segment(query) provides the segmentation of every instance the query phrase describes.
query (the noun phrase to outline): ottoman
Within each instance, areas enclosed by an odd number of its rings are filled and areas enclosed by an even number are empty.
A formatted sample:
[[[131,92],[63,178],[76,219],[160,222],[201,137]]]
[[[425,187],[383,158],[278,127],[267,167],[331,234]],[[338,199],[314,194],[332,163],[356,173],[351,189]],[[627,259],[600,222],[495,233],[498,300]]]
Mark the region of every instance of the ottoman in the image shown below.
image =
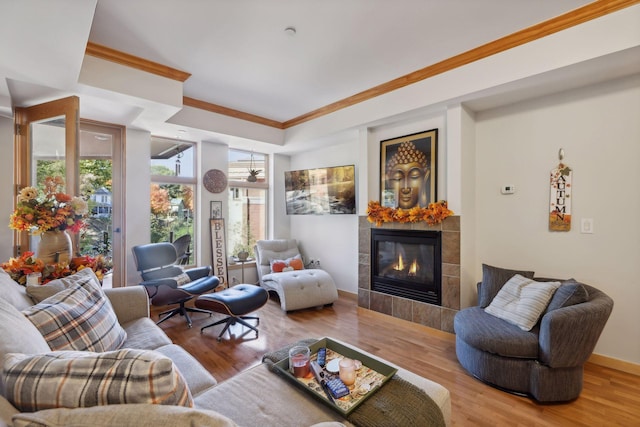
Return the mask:
[[[200,328],[202,333],[205,329],[220,324],[225,323],[224,328],[217,338],[219,342],[230,326],[239,323],[255,331],[257,337],[258,333],[257,326],[259,322],[259,317],[245,315],[257,310],[266,304],[268,300],[268,292],[262,288],[258,286],[247,284],[240,284],[219,292],[204,294],[198,297],[194,303],[197,308],[228,315],[226,318]],[[247,320],[256,320],[255,326],[245,321]]]

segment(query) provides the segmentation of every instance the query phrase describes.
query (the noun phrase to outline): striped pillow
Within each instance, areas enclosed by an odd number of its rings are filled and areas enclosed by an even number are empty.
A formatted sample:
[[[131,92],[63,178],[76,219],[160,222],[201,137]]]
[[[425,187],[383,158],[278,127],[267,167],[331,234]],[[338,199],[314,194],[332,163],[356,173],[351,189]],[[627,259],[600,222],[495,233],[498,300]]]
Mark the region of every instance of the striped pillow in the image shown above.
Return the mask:
[[[122,328],[108,299],[105,295],[97,280],[89,274],[77,274],[68,288],[57,293],[22,312],[38,329],[53,351],[65,350],[88,351],[99,352],[117,350],[122,346],[126,338],[126,331]]]
[[[538,282],[517,274],[506,282],[492,301],[489,306],[485,308],[486,312],[517,326],[521,329],[527,331],[531,330],[535,325],[547,306],[555,291],[560,286],[560,282]]]
[[[3,376],[5,384],[5,397],[20,411],[29,412],[62,407],[71,408],[113,404],[146,403],[187,406],[193,407],[192,397],[181,374],[170,359],[154,351],[145,350],[124,349],[112,352],[100,353],[68,351],[31,355],[12,353],[4,357]]]

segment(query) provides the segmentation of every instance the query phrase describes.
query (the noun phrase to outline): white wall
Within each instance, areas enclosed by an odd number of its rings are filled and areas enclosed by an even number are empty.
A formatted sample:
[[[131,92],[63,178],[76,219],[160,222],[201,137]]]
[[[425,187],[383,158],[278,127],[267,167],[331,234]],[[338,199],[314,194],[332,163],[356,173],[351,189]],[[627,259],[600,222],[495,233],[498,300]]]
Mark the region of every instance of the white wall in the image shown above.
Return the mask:
[[[358,241],[358,220],[357,215],[289,215],[290,227],[290,238],[298,240],[301,251],[307,260],[311,259],[320,260],[322,269],[326,270],[333,278],[338,289],[355,294],[358,288],[358,253],[357,249]],[[291,158],[290,170],[295,170],[356,164],[356,177],[358,173],[358,147],[356,140],[298,155]],[[275,180],[276,185],[283,185],[283,174]],[[357,194],[357,203],[362,194]]]
[[[595,351],[604,355],[636,363],[640,363],[640,309],[640,287],[637,282],[640,275],[640,199],[637,186],[640,181],[640,75],[582,89],[542,98],[476,114],[476,151],[477,277],[480,277],[481,263],[535,270],[538,276],[565,278],[572,277],[601,289],[614,299],[616,305]],[[564,148],[566,162],[573,170],[572,209],[572,228],[570,232],[548,232],[549,171],[558,165],[558,150]],[[580,218],[594,219],[594,234],[580,234]],[[500,195],[500,185],[516,185],[517,191],[512,195]]]
[[[13,231],[8,227],[9,219],[13,209],[13,159],[14,155],[13,148],[13,119],[0,116],[0,146],[4,155],[0,157],[0,171],[2,171],[2,181],[5,185],[0,186],[0,200],[3,200],[0,204],[0,241],[4,243],[0,247],[0,262],[6,261],[13,256]]]
[[[125,285],[134,285],[139,283],[141,279],[136,267],[131,250],[133,246],[149,243],[150,235],[150,217],[149,213],[150,195],[150,136],[149,132],[127,129],[125,145],[125,198],[125,234],[123,238],[123,248],[126,258],[126,280]]]

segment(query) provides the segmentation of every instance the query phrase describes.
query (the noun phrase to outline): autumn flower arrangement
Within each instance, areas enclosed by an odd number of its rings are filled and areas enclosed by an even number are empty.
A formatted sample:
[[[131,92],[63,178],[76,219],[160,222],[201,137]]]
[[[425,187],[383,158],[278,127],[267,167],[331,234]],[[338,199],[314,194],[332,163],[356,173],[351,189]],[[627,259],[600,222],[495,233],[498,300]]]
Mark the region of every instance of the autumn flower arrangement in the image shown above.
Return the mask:
[[[67,230],[78,233],[85,226],[84,218],[88,213],[88,203],[80,197],[73,197],[60,191],[64,183],[61,177],[47,177],[44,181],[44,191],[41,195],[36,187],[24,187],[20,192],[15,210],[10,217],[9,228],[21,231],[27,231],[31,234],[38,235],[51,230]]]
[[[370,201],[367,210],[367,218],[369,222],[374,223],[378,226],[388,222],[412,223],[424,221],[430,225],[434,225],[439,223],[449,216],[453,215],[453,211],[449,210],[446,201],[440,201],[429,204],[427,208],[422,208],[418,206],[408,209],[384,207],[377,201]]]
[[[95,273],[98,279],[102,281],[106,273],[112,269],[112,262],[101,254],[95,257],[87,256],[82,256],[74,258],[69,262],[47,264],[41,259],[35,257],[33,252],[26,251],[20,257],[12,258],[8,261],[0,264],[0,267],[6,271],[11,277],[14,280],[22,285],[26,285],[28,275],[34,273],[41,273],[40,283],[42,284],[71,275],[86,268],[91,268]]]

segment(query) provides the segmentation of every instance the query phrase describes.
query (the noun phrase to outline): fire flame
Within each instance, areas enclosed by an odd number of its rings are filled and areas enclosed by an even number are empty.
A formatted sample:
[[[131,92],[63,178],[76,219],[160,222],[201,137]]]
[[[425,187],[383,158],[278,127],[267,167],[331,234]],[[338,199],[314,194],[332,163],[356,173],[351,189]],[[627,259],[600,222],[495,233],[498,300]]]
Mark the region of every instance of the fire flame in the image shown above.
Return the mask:
[[[403,260],[402,255],[399,255],[398,262],[395,266],[394,269],[397,271],[403,271],[404,269],[404,264]]]
[[[418,269],[416,260],[413,260],[409,269],[408,276],[416,276],[417,270]]]

